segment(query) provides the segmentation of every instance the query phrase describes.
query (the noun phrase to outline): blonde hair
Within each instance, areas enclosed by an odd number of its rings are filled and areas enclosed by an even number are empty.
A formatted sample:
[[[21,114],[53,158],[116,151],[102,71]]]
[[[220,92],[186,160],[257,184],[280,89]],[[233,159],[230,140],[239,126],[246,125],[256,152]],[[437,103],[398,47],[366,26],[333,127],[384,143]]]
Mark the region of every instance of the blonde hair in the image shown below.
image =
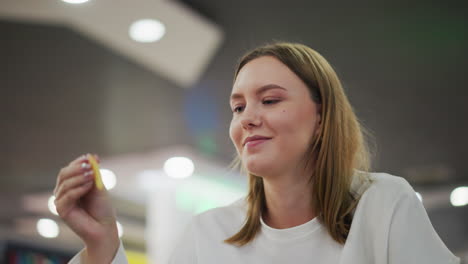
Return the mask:
[[[240,70],[249,62],[257,58],[265,56],[273,56],[284,64],[304,82],[309,89],[312,101],[321,105],[321,128],[316,136],[312,136],[311,143],[304,157],[304,166],[312,172],[310,176],[312,198],[311,205],[314,209],[320,222],[324,225],[332,238],[340,244],[344,244],[350,230],[353,214],[360,197],[351,190],[351,183],[355,170],[368,171],[370,166],[370,158],[369,149],[363,134],[367,133],[360,124],[346,96],[339,79],[332,67],[318,52],[302,44],[281,42],[261,46],[249,52],[242,57],[235,71],[234,82]],[[249,187],[247,198],[248,209],[245,222],[239,232],[224,241],[241,247],[254,239],[261,227],[260,218],[266,207],[263,181],[261,177],[248,173]],[[245,171],[238,155],[232,164],[240,164]]]

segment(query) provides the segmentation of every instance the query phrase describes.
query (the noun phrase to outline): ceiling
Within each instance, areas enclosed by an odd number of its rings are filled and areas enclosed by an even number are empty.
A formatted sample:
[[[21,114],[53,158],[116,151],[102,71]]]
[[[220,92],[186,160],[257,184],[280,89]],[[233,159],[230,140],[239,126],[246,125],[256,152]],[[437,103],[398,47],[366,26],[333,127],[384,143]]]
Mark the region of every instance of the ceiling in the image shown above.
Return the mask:
[[[222,30],[215,24],[206,19],[177,1],[157,1],[145,0],[123,1],[108,0],[90,1],[79,5],[66,3],[56,0],[27,0],[23,1],[3,0],[0,6],[0,17],[11,20],[28,21],[34,23],[58,25],[66,25],[107,47],[136,62],[150,70],[168,78],[182,87],[189,87],[195,83],[221,42],[223,37]],[[157,43],[139,43],[134,41],[128,36],[129,26],[135,21],[148,18],[158,19],[165,25],[167,34]]]
[[[447,196],[453,187],[468,183],[468,170],[464,164],[468,153],[467,90],[468,76],[468,20],[466,3],[454,1],[449,5],[439,1],[383,1],[378,3],[370,1],[337,2],[289,1],[227,1],[185,0],[181,1],[154,1],[155,4],[172,3],[183,7],[216,34],[201,57],[191,68],[199,70],[179,79],[160,67],[149,67],[145,60],[117,48],[97,36],[68,23],[35,21],[14,15],[4,16],[0,23],[1,40],[0,45],[0,74],[2,127],[0,131],[1,198],[0,223],[4,228],[10,226],[14,217],[35,216],[21,210],[21,195],[46,192],[52,190],[58,170],[76,156],[86,152],[96,152],[107,160],[131,153],[151,153],[182,145],[193,150],[194,155],[206,158],[223,167],[228,165],[233,156],[234,150],[227,133],[231,116],[228,101],[235,62],[244,52],[260,44],[274,40],[296,41],[309,45],[327,58],[336,70],[361,121],[372,133],[376,143],[374,170],[387,172],[407,178],[416,189],[429,197],[425,203],[434,226],[448,246],[457,252],[468,252],[467,208],[450,208]],[[180,29],[181,44],[188,46],[205,41],[202,37],[193,37],[188,29]],[[185,54],[170,69],[183,67]],[[110,8],[102,18],[113,16]],[[190,40],[184,39],[186,33]]]

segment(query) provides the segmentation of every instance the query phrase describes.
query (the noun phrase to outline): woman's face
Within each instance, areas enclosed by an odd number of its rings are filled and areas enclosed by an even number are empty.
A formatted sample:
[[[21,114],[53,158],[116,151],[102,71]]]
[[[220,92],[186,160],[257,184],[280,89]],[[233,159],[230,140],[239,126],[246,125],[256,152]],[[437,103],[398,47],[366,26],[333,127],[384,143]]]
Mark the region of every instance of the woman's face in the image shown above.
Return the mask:
[[[272,177],[283,174],[295,172],[314,135],[318,130],[320,122],[320,106],[312,101],[309,90],[299,77],[294,74],[290,69],[276,58],[269,56],[265,56],[253,60],[248,63],[240,70],[233,87],[230,101],[233,117],[230,126],[230,136],[245,167],[252,174],[263,177]],[[255,140],[245,144],[246,139],[258,135],[261,139]]]

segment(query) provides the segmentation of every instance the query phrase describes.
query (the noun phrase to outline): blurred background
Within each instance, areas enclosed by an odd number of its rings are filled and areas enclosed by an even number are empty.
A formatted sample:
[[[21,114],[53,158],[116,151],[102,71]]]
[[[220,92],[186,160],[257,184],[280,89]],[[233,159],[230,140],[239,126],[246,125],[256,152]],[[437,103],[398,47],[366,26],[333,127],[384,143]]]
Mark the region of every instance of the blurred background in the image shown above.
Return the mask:
[[[468,264],[468,170],[466,165],[468,154],[468,49],[468,5],[463,1],[282,1],[136,0],[132,1],[90,0],[0,0],[0,116],[0,260],[4,263],[37,263],[13,261],[49,259],[50,263],[61,263],[81,249],[82,244],[53,212],[53,191],[58,170],[83,153],[97,153],[101,156],[102,173],[117,210],[121,236],[131,263],[158,263],[169,249],[162,244],[178,236],[191,215],[232,202],[246,193],[245,177],[227,167],[236,153],[227,133],[231,116],[228,98],[231,90],[233,71],[239,57],[249,49],[274,40],[301,42],[319,51],[335,68],[361,121],[374,135],[377,147],[372,170],[402,176],[409,181],[422,201],[437,232],[452,252]],[[167,222],[166,230],[155,224]]]

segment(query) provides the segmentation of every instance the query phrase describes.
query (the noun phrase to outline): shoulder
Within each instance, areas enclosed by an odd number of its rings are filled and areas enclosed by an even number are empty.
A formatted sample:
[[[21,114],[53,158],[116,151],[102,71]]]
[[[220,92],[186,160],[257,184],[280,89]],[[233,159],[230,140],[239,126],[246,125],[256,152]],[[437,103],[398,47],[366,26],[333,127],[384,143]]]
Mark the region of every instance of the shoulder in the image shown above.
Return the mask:
[[[353,223],[354,229],[361,227],[367,230],[379,230],[386,229],[382,226],[389,226],[395,211],[401,202],[413,202],[417,200],[415,192],[410,185],[404,178],[385,173],[364,173],[363,171],[361,177],[353,179],[352,186],[354,190],[360,187],[361,191],[359,200],[353,218]]]
[[[398,196],[410,194],[415,195],[414,190],[407,180],[402,177],[397,176],[386,173],[370,173],[370,177],[373,182],[371,187],[374,192],[380,193],[388,195],[396,195]]]
[[[370,173],[360,173],[358,179],[353,179],[353,186],[354,190],[359,189],[359,194],[362,194],[362,198],[367,198],[365,197],[372,196],[373,198],[380,197],[395,198],[403,195],[409,195],[407,194],[415,195],[414,190],[407,180],[402,177],[397,176],[386,173],[381,173],[374,172]]]
[[[362,217],[367,218],[371,216],[375,219],[379,219],[378,222],[382,224],[391,218],[395,210],[403,204],[419,202],[413,189],[406,179],[386,173],[365,173],[363,178],[368,181],[356,183],[354,178],[353,180],[354,188],[361,187],[360,197],[355,213],[355,217],[359,218]]]
[[[419,200],[410,184],[404,178],[385,173],[363,173],[370,182],[361,197],[356,209],[346,244],[348,253],[354,256],[366,256],[365,260],[360,261],[360,263],[377,263],[381,259],[383,263],[449,263],[449,259],[453,259],[453,263],[458,263],[456,258],[446,248],[433,228],[423,205]],[[362,185],[357,184],[354,177],[353,182],[357,187]]]

